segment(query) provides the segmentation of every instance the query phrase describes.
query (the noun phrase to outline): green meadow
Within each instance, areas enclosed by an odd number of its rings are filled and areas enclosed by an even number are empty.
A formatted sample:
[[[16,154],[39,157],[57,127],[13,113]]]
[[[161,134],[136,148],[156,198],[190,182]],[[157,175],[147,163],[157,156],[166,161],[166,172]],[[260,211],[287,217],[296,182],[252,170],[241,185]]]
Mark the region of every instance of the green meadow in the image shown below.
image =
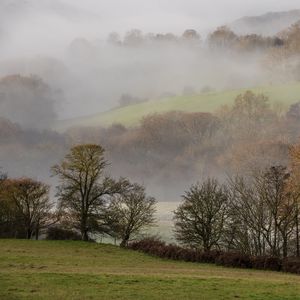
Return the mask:
[[[136,299],[165,299],[201,299],[205,300],[216,299],[252,299],[269,300],[300,299],[300,276],[288,274],[272,272],[225,268],[212,265],[180,262],[159,259],[140,253],[110,245],[90,243],[65,241],[37,241],[15,240],[0,240],[0,299],[79,299]]]
[[[249,90],[259,94],[263,93],[265,95],[269,97],[271,103],[275,105],[280,102],[286,108],[291,104],[300,101],[300,82],[281,85],[267,86],[257,87],[249,89],[242,89],[202,94],[191,96],[180,96],[149,101],[147,102],[114,109],[109,111],[81,118],[72,119],[59,122],[58,127],[61,129],[73,126],[108,126],[114,123],[119,123],[128,126],[132,126],[137,125],[144,116],[155,113],[162,113],[170,111],[203,112],[214,112],[222,106],[232,104],[237,96]]]

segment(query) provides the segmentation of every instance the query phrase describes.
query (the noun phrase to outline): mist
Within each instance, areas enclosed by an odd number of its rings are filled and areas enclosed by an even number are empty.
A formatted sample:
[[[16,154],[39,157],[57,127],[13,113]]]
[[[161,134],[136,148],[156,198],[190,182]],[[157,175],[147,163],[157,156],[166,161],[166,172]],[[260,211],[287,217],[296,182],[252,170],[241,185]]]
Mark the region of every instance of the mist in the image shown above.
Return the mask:
[[[129,152],[128,157],[112,153],[113,141],[98,136],[105,133],[100,130],[95,136],[89,132],[84,132],[84,138],[76,133],[74,138],[70,132],[56,134],[52,132],[58,121],[91,115],[118,107],[122,98],[127,95],[135,99],[149,100],[187,93],[198,94],[205,90],[220,91],[274,84],[278,78],[274,78],[263,65],[265,50],[244,51],[239,53],[221,49],[212,49],[208,42],[210,34],[220,26],[232,24],[243,16],[255,16],[271,12],[292,10],[299,8],[298,1],[254,1],[242,4],[236,0],[194,1],[140,1],[52,0],[34,1],[0,0],[0,118],[4,120],[1,126],[12,131],[10,138],[2,137],[1,145],[0,166],[12,176],[32,176],[49,182],[50,167],[64,156],[68,148],[79,142],[100,142],[107,146],[109,159],[117,159],[116,167],[111,168],[114,175],[124,175],[131,174],[131,178],[146,180],[152,192],[168,199],[180,194],[184,187],[194,179],[199,179],[201,175],[193,169],[183,181],[180,177],[181,169],[176,170],[166,191],[163,178],[168,176],[170,169],[166,168],[157,178],[152,174],[148,179],[148,174],[141,174],[149,161],[130,173],[131,165],[124,161],[136,158],[142,161],[142,154],[148,150],[140,147],[138,154]],[[143,41],[135,45],[125,42],[131,29],[137,29]],[[200,36],[198,40],[188,41],[182,34],[188,29],[194,29]],[[180,168],[189,168],[193,162],[188,162],[190,149],[183,149],[181,154],[184,158]],[[116,137],[123,139],[134,140],[136,132],[133,130]],[[150,160],[162,161],[158,146],[150,156]],[[278,31],[293,23],[294,18],[277,24]],[[136,146],[125,142],[119,144],[116,152]],[[215,170],[213,175],[218,175],[221,169],[208,162],[206,168]],[[117,33],[117,41],[108,40],[111,32]],[[159,39],[167,33],[169,40]],[[245,31],[238,34],[249,34]],[[32,90],[31,85],[38,87]],[[123,164],[122,170],[117,169]]]
[[[149,2],[132,0],[128,1],[78,1],[62,0],[24,1],[2,0],[0,4],[1,8],[0,35],[1,46],[0,53],[0,77],[15,74],[40,76],[55,91],[60,91],[63,95],[57,109],[58,119],[67,119],[107,110],[117,105],[122,93],[144,98],[154,98],[166,93],[180,94],[185,86],[191,86],[198,90],[207,85],[220,89],[251,86],[259,83],[263,84],[266,77],[261,71],[256,58],[221,57],[197,48],[169,45],[142,46],[137,49],[112,47],[105,42],[110,32],[118,32],[122,37],[133,28],[139,28],[145,35],[150,32],[156,34],[170,32],[179,36],[187,29],[192,28],[198,31],[203,39],[218,26],[230,23],[242,16],[261,14],[270,11],[297,9],[297,1],[286,1],[280,4],[276,1],[253,2],[241,5],[238,1],[226,1],[214,0],[208,4],[204,1],[166,1],[153,1]],[[80,40],[86,44],[77,53],[75,48],[81,48]]]

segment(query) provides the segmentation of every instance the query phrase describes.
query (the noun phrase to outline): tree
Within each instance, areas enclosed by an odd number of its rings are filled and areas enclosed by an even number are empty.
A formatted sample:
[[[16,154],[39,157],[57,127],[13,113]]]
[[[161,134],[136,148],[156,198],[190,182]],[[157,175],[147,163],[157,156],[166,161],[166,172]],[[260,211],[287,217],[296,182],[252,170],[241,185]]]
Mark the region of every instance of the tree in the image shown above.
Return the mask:
[[[224,50],[228,49],[233,48],[238,39],[238,36],[226,26],[222,26],[222,27],[217,28],[214,32],[209,35],[208,40],[209,46],[218,50]]]
[[[296,205],[295,222],[295,236],[296,252],[296,256],[300,258],[300,146],[299,144],[292,147],[290,152],[291,164],[291,175],[289,181],[289,190],[292,194],[294,196]]]
[[[50,127],[56,119],[55,98],[59,95],[51,89],[43,80],[35,76],[26,77],[18,75],[12,75],[2,78],[0,81],[0,108],[1,116],[18,123],[22,126],[30,129],[35,128],[44,129]]]
[[[14,221],[16,226],[23,228],[26,234],[26,239],[31,239],[34,234],[37,240],[38,239],[40,230],[48,226],[55,221],[54,216],[51,212],[53,205],[49,199],[49,186],[37,181],[27,178],[20,179],[6,179],[3,183],[1,197],[6,202],[9,215],[9,218]]]
[[[248,247],[245,247],[247,254],[260,255],[269,254],[273,256],[287,256],[289,244],[293,233],[295,222],[296,204],[294,195],[290,193],[288,186],[289,174],[284,166],[273,166],[262,171],[254,172],[250,178],[237,177],[230,181],[231,189],[231,218],[243,226],[239,226],[244,229],[236,238],[237,244],[241,244],[241,237],[243,241],[247,235]]]
[[[183,40],[194,43],[198,43],[201,42],[201,38],[199,34],[196,30],[192,29],[187,29],[187,31],[186,29],[182,35]]]
[[[204,251],[209,251],[214,247],[219,247],[219,243],[224,231],[226,218],[227,218],[227,205],[228,201],[227,194],[225,187],[220,185],[215,179],[208,179],[202,184],[197,184],[192,186],[189,191],[187,191],[183,197],[184,201],[177,209],[174,216],[175,224],[175,233],[177,240],[189,246],[197,248],[203,248]]]
[[[11,237],[15,237],[17,232],[19,231],[19,228],[16,223],[16,215],[12,204],[4,195],[4,185],[5,181],[7,178],[5,174],[1,173],[0,174],[0,237],[4,237],[7,238]]]
[[[224,125],[222,130],[226,131],[226,137],[234,138],[235,140],[239,139],[245,142],[257,138],[258,134],[261,136],[268,134],[270,130],[274,130],[274,122],[279,122],[276,113],[272,110],[269,102],[269,98],[262,94],[255,94],[251,91],[246,91],[245,93],[237,96],[232,107],[226,110],[223,110],[219,115]],[[228,141],[232,142],[227,138]]]
[[[279,251],[282,249],[282,254],[285,258],[288,253],[288,242],[293,230],[295,216],[295,205],[294,198],[289,196],[287,192],[287,185],[290,175],[287,171],[286,167],[280,166],[273,166],[265,171],[262,177],[256,179],[257,184],[261,198],[265,201],[270,212],[271,220],[273,224],[273,234],[267,239],[273,242],[270,243],[272,255],[280,255]]]
[[[145,188],[137,184],[134,184],[130,192],[123,195],[118,196],[114,197],[109,206],[107,213],[110,220],[111,227],[114,237],[121,239],[120,247],[125,247],[134,235],[135,236],[138,234],[146,227],[153,225],[155,220],[154,216],[155,210],[156,212],[155,206],[156,202],[155,198],[147,196],[145,192]]]
[[[121,38],[119,34],[116,32],[111,32],[108,37],[107,40],[108,43],[114,46],[121,46],[122,44]]]
[[[127,46],[134,47],[141,46],[142,45],[144,41],[144,37],[142,31],[138,29],[133,29],[129,31],[125,34],[124,40],[123,44]]]
[[[105,209],[108,198],[127,191],[130,185],[128,181],[124,179],[116,181],[103,173],[108,164],[104,157],[104,150],[100,145],[92,144],[86,144],[73,147],[60,164],[56,165],[52,168],[53,174],[58,176],[60,180],[60,184],[58,187],[58,196],[61,209],[65,211],[65,213],[69,215],[74,227],[81,232],[82,240],[89,241],[89,234],[95,232],[103,232],[108,229],[104,221]]]

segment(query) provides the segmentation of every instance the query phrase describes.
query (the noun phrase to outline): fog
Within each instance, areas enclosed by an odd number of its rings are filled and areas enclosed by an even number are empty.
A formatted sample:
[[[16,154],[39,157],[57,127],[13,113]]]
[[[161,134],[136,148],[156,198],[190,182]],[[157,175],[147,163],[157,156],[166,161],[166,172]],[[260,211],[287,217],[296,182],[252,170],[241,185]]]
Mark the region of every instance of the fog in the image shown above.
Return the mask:
[[[134,27],[144,32],[181,34],[186,29],[192,28],[198,31],[204,40],[206,35],[220,25],[229,24],[242,16],[262,14],[271,11],[280,11],[298,8],[298,1],[254,1],[247,3],[231,0],[197,1],[193,0],[185,1],[144,1],[130,0],[126,1],[66,0],[45,0],[41,1],[27,0],[0,0],[0,76],[15,74],[29,75],[34,74],[39,76],[56,91],[62,92],[64,101],[60,103],[57,109],[58,118],[63,119],[90,114],[110,109],[116,105],[121,95],[125,93],[144,98],[153,98],[165,93],[179,94],[185,86],[192,86],[199,90],[206,84],[218,89],[226,89],[238,86],[251,86],[258,83],[262,76],[251,56],[243,66],[239,60],[218,59],[196,49],[185,49],[181,47],[141,47],[137,50],[131,49],[113,49],[106,44],[108,33],[115,31],[122,36]],[[75,39],[84,39],[88,44],[81,54],[72,55],[70,47]],[[249,78],[255,78],[254,82]]]
[[[229,25],[241,17],[261,15],[269,12],[286,11],[300,8],[299,0],[274,1],[270,0],[245,2],[234,0],[214,0],[208,1],[184,0],[155,0],[151,1],[139,0],[0,0],[0,77],[5,79],[0,80],[0,116],[20,125],[20,129],[15,129],[11,123],[5,123],[8,128],[13,128],[14,139],[11,145],[2,137],[0,165],[13,176],[28,176],[37,177],[41,175],[43,180],[48,180],[50,166],[63,156],[68,146],[74,144],[75,139],[68,143],[64,137],[40,132],[54,127],[57,120],[74,118],[97,113],[111,109],[119,105],[119,98],[126,94],[142,99],[150,99],[161,98],[167,95],[182,95],[183,91],[189,89],[198,94],[204,87],[217,91],[271,84],[273,80],[262,66],[264,54],[259,51],[240,54],[227,52],[223,50],[213,51],[207,46],[207,36],[218,27],[225,24]],[[127,45],[123,42],[127,32],[135,28],[141,30],[144,42],[137,45]],[[202,36],[197,42],[182,41],[182,33],[187,29],[194,29]],[[176,35],[176,41],[152,41],[151,36],[169,33]],[[106,40],[111,32],[117,32],[123,43],[110,43]],[[121,171],[126,175],[127,168]],[[16,73],[22,77],[15,77]]]

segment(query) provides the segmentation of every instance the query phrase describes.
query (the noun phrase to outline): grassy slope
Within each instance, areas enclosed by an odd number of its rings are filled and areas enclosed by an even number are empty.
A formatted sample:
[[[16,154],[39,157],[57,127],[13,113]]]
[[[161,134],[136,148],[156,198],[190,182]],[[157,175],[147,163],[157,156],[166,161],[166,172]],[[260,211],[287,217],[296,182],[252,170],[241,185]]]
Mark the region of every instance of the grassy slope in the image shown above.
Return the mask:
[[[0,240],[0,299],[136,299],[206,299],[254,299],[269,300],[300,299],[300,276],[269,272],[225,268],[202,264],[168,261],[150,257],[143,254],[108,245],[91,244],[79,242],[26,241],[22,240]]]
[[[129,126],[137,124],[142,117],[148,114],[159,112],[159,113],[175,110],[192,112],[191,111],[213,112],[221,106],[225,104],[231,104],[238,95],[246,91],[247,89],[236,90],[228,91],[191,96],[182,96],[150,101],[145,103],[138,104],[112,110],[104,113],[96,114],[92,116],[64,121],[59,124],[59,127],[64,128],[71,126],[77,126],[81,125],[85,126],[110,125],[113,123],[120,123]],[[263,93],[268,96],[273,103],[280,102],[287,105],[300,101],[300,83],[290,83],[290,84],[252,88],[251,90],[256,93]]]

